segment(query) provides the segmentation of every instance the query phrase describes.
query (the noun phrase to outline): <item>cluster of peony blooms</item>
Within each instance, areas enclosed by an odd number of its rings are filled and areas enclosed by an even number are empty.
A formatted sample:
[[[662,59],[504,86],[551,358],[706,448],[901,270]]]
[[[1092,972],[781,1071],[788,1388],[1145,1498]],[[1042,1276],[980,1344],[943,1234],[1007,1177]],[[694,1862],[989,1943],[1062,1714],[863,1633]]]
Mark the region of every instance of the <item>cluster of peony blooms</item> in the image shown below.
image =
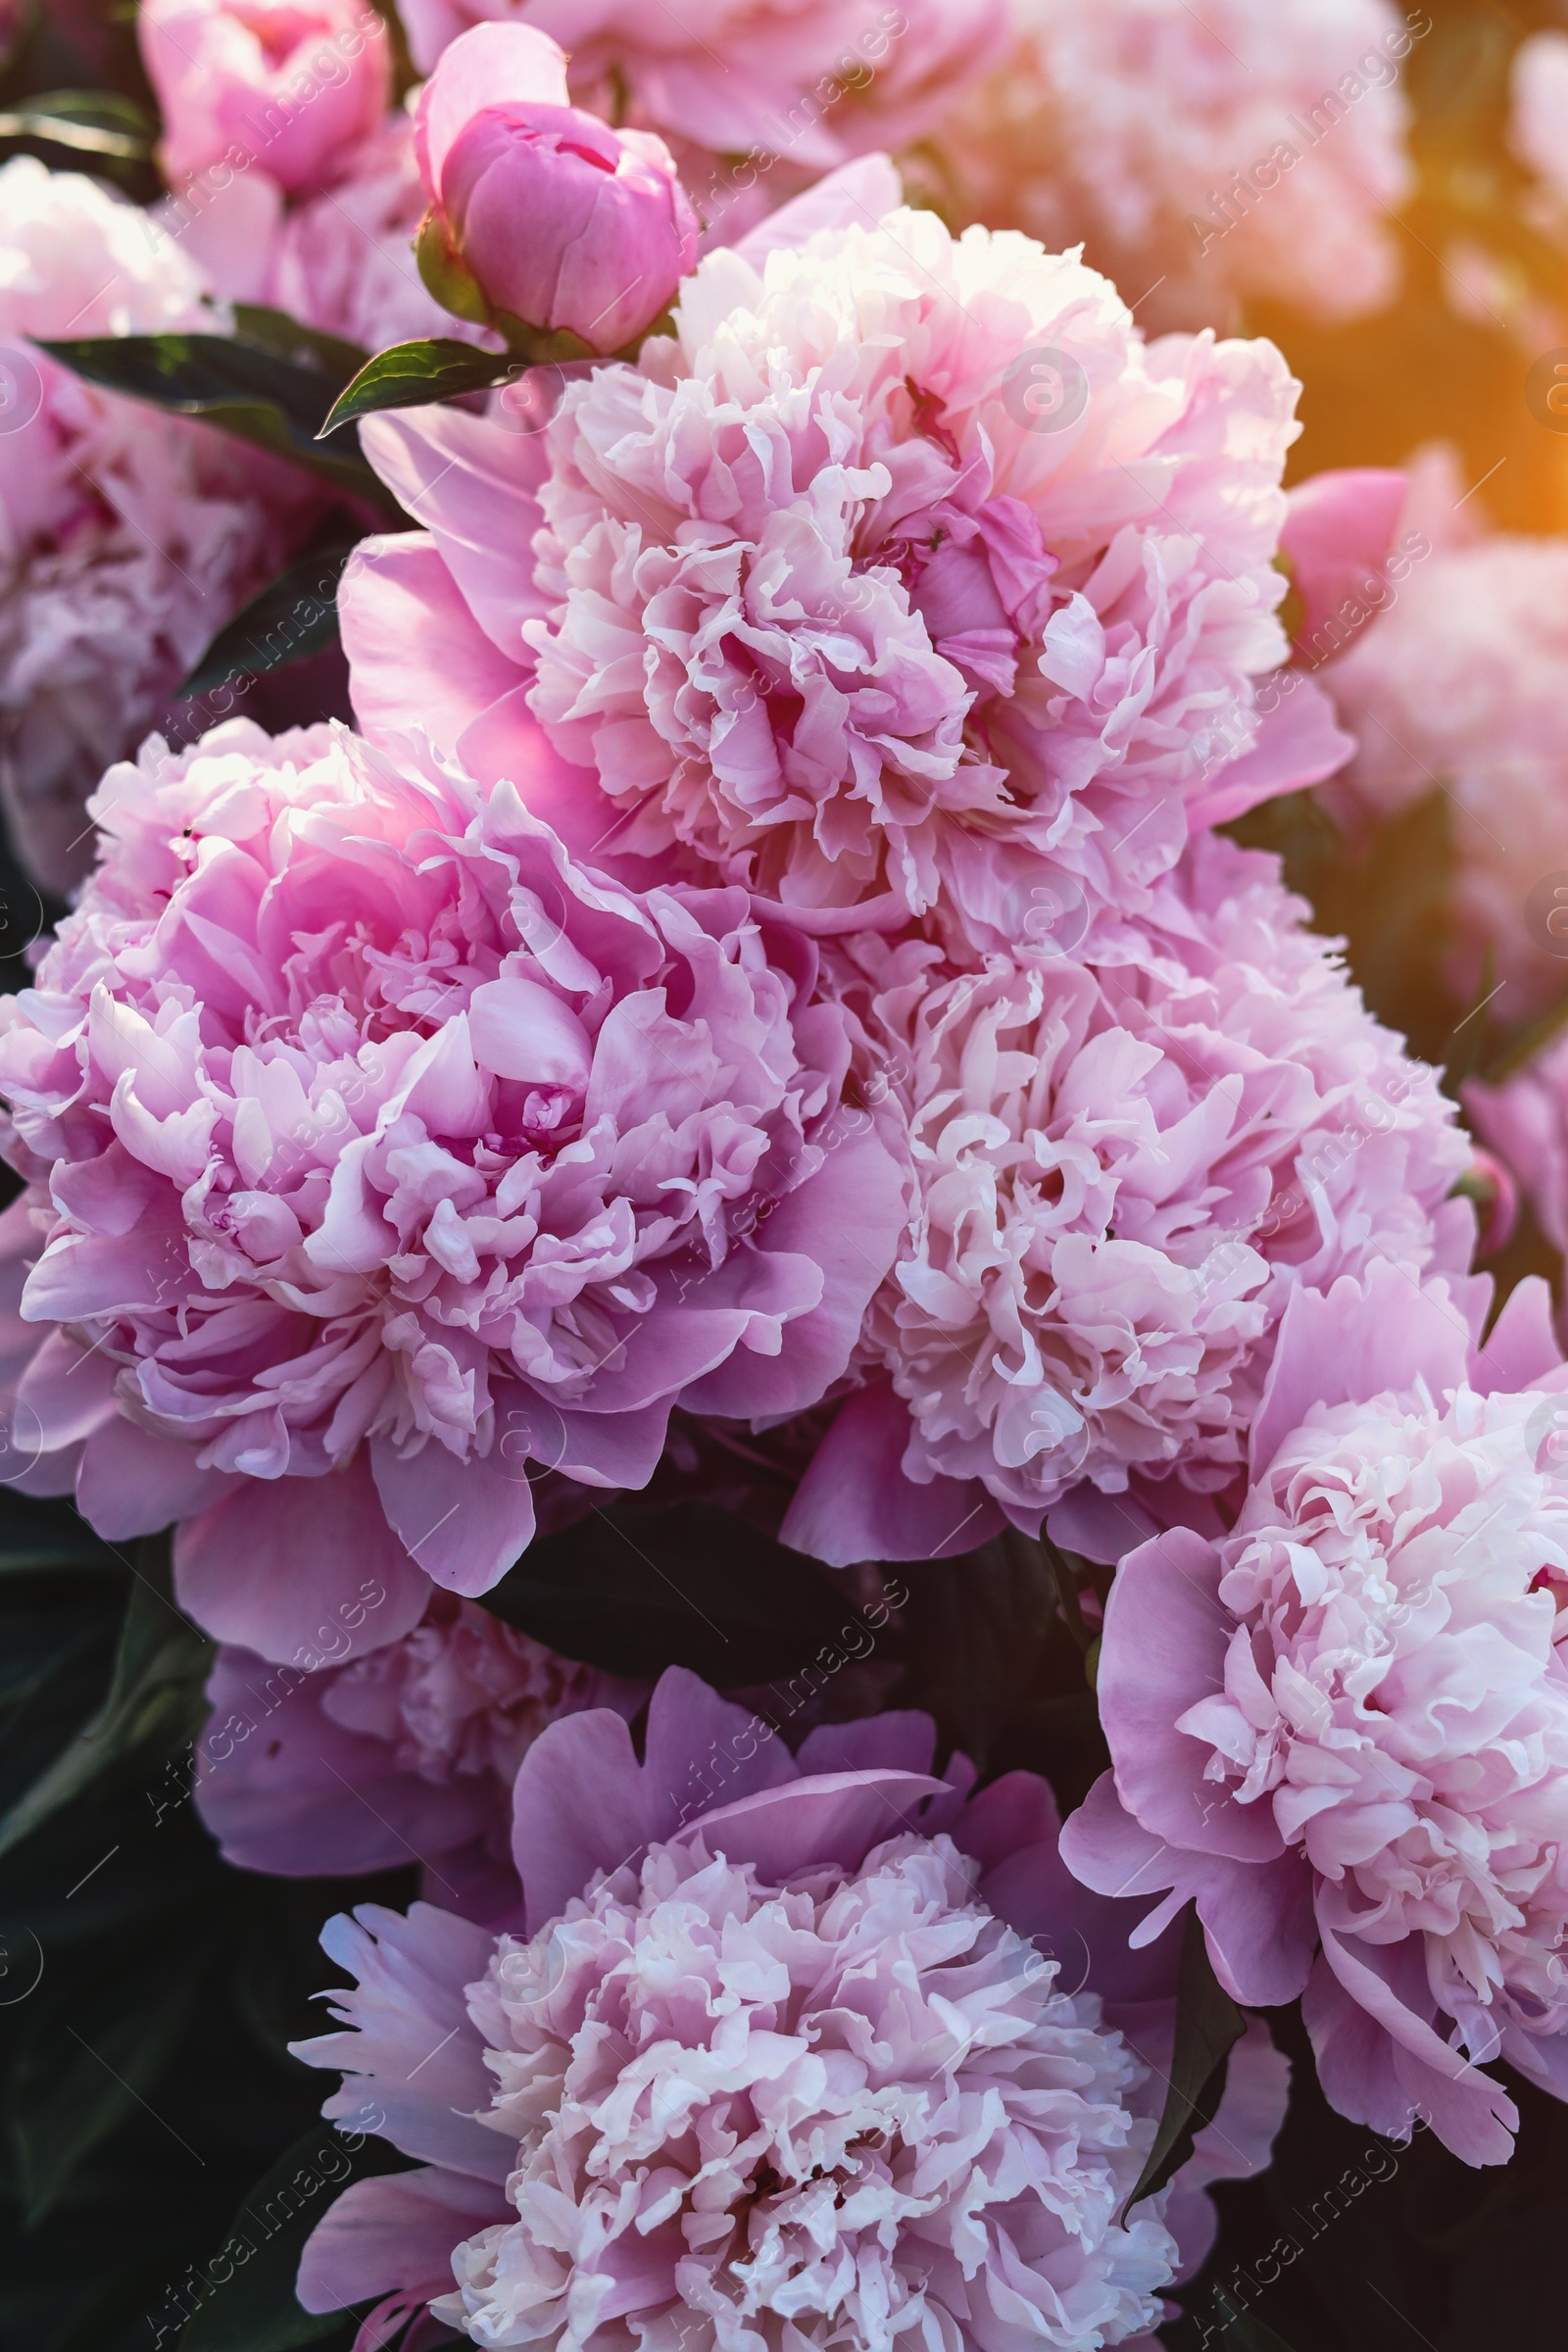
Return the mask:
[[[1568,1669],[1555,1641],[1568,1581],[1567,1380],[1539,1284],[1517,1291],[1489,1334],[1456,1105],[1373,1015],[1272,858],[1215,829],[1287,792],[1375,793],[1380,699],[1452,555],[1314,681],[1298,649],[1387,555],[1404,484],[1378,472],[1281,487],[1299,386],[1267,341],[1146,331],[1079,249],[908,206],[885,144],[928,130],[1012,37],[995,0],[867,11],[725,0],[702,38],[616,0],[406,0],[419,94],[395,111],[385,31],[345,1],[146,0],[173,227],[27,162],[7,167],[42,250],[76,219],[132,251],[136,291],[101,326],[215,325],[257,297],[368,343],[454,330],[539,364],[488,396],[367,416],[361,446],[412,527],[361,539],[339,595],[355,719],[125,741],[149,715],[124,688],[97,744],[96,862],[0,1020],[5,1152],[24,1189],[0,1219],[0,1359],[8,1483],[75,1505],[112,1542],[171,1528],[178,1601],[220,1644],[197,1802],[231,1860],[285,1875],[424,1863],[427,1903],[333,1923],[338,2032],[303,2053],[347,2077],[325,2113],[382,2133],[416,2168],[352,2185],[311,2236],[297,2289],[312,2312],[371,2304],[360,2339],[664,2347],[1146,2345],[1214,2233],[1204,2185],[1266,2162],[1288,2073],[1256,2019],[1234,2054],[1223,2106],[1171,2181],[1135,2202],[1169,2076],[1186,1905],[1240,2002],[1302,2001],[1329,2099],[1396,2136],[1423,2121],[1472,2163],[1505,2157],[1515,2115],[1492,2059],[1568,2096]],[[987,1785],[912,1712],[815,1725],[801,1744],[675,1667],[650,1690],[555,1655],[483,1605],[541,1531],[651,1486],[680,1418],[717,1444],[798,1440],[782,1542],[829,1567],[962,1556],[1006,1530],[1112,1567],[1097,1685],[1113,1767],[1066,1826],[1033,1773]],[[96,505],[68,524],[54,488],[186,467],[158,515],[237,582],[261,538],[318,511],[247,460],[225,507],[218,437],[101,398],[39,358],[50,466],[0,476],[9,518],[43,500],[9,626],[40,631],[50,563],[106,597],[122,548]],[[1055,110],[1081,110],[1077,173],[1139,195],[1125,222],[1064,215],[1131,252],[1186,205],[1190,159],[1148,135],[1167,75],[1191,73],[1244,144],[1268,126],[1169,9],[1027,12]],[[1332,259],[1362,204],[1398,192],[1396,63],[1416,36],[1374,0],[1344,0],[1273,73],[1282,107],[1332,81],[1355,126],[1233,226],[1240,285],[1321,206],[1336,300],[1373,300]],[[22,336],[81,327],[64,257],[46,296],[0,272],[0,313]],[[1214,11],[1248,47],[1273,24],[1240,5]]]

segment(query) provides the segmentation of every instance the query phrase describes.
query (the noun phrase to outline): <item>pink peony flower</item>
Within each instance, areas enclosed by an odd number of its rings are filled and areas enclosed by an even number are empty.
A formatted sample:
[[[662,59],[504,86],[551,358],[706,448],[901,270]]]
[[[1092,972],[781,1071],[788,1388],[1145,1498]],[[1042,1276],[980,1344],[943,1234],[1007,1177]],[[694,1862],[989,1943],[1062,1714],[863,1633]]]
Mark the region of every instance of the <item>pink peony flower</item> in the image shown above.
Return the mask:
[[[845,1406],[791,1505],[784,1540],[832,1560],[967,1550],[1006,1518],[1034,1533],[1048,1510],[1057,1539],[1105,1560],[1173,1519],[1217,1527],[1208,1498],[1237,1479],[1288,1298],[1387,1259],[1415,1280],[1431,1267],[1462,1274],[1475,1231],[1469,1202],[1446,1199],[1470,1156],[1436,1076],[1369,1016],[1331,947],[1302,926],[1309,909],[1281,887],[1276,859],[1206,835],[1162,886],[1139,942],[1108,961],[989,962],[983,975],[955,973],[927,946],[858,941],[846,994],[859,1012],[877,1080],[862,1093],[889,1092],[907,1130],[918,1198],[904,1248],[867,1319],[858,1361],[875,1384]]]
[[[307,2242],[297,2292],[317,2312],[382,2295],[388,2317],[432,2303],[434,2318],[483,2345],[514,2345],[562,2335],[610,2347],[678,2338],[729,2348],[760,2340],[887,2346],[906,2331],[956,2347],[991,2344],[1014,2328],[1058,2348],[1147,2341],[1183,2252],[1200,2260],[1203,2218],[1180,2250],[1166,2223],[1184,2182],[1118,2217],[1150,2143],[1161,2086],[1129,2044],[1160,2046],[1172,2004],[1146,1996],[1165,1959],[1143,1957],[1124,2037],[1092,1993],[1060,1990],[1054,1939],[1075,1950],[1080,1911],[1055,1855],[1056,1814],[1045,1783],[1017,1772],[971,1798],[973,1770],[960,1758],[934,1779],[931,1720],[907,1713],[813,1733],[795,1760],[691,1676],[672,1669],[655,1690],[641,1767],[623,1722],[602,1711],[553,1725],[527,1752],[515,1787],[514,1847],[527,1905],[514,1932],[496,1935],[420,1905],[406,1917],[371,1905],[331,1924],[322,1941],[360,1985],[328,1997],[342,2030],[295,2051],[347,2077],[323,2113],[368,2123],[421,2166],[348,2188]],[[1255,2044],[1238,2068],[1238,2096],[1223,2117],[1233,2173],[1262,2162],[1282,2110],[1282,2064]],[[727,1759],[726,1801],[694,1814],[673,1795],[705,1749]],[[1246,2076],[1265,2090],[1246,2126]]]
[[[1451,987],[1466,1003],[1498,986],[1491,1017],[1510,1026],[1522,1023],[1562,995],[1564,963],[1529,907],[1536,883],[1568,865],[1568,760],[1560,717],[1568,688],[1568,539],[1478,534],[1469,544],[1436,544],[1419,532],[1420,556],[1380,612],[1320,674],[1344,724],[1359,742],[1358,755],[1331,788],[1330,805],[1354,828],[1392,817],[1441,787],[1445,794],[1457,862],[1449,904],[1455,935],[1446,962]]]
[[[1421,1290],[1395,1264],[1374,1262],[1363,1279],[1292,1296],[1252,1446],[1251,1490],[1232,1531],[1216,1543],[1180,1529],[1145,1544],[1120,1565],[1105,1615],[1098,1691],[1114,1765],[1062,1834],[1068,1865],[1101,1890],[1172,1890],[1137,1933],[1146,1936],[1195,1894],[1217,1973],[1240,2000],[1277,2004],[1302,1993],[1323,2088],[1339,2111],[1399,2138],[1421,2118],[1468,2163],[1506,2161],[1518,2114],[1498,2082],[1479,2070],[1500,2056],[1553,2094],[1568,2097],[1568,1660],[1558,1640],[1568,1580],[1568,1370],[1557,1360],[1544,1283],[1520,1285],[1482,1349],[1440,1282]]]
[[[569,56],[573,100],[613,121],[627,119],[661,132],[679,147],[743,161],[710,201],[754,183],[759,162],[776,156],[800,172],[817,173],[860,153],[921,137],[1004,51],[1008,27],[1006,0],[913,0],[900,9],[862,0],[714,0],[697,23],[634,0],[401,0],[415,64],[428,74],[453,40],[477,22],[522,23],[556,39]]]
[[[1017,49],[940,129],[940,193],[960,218],[1023,229],[1053,248],[1086,236],[1091,257],[1137,293],[1139,317],[1153,326],[1230,322],[1239,300],[1264,297],[1335,321],[1381,308],[1397,286],[1398,257],[1389,217],[1413,184],[1404,143],[1410,112],[1395,81],[1422,28],[1384,0],[1220,0],[1197,12],[1175,0],[1017,0]]]
[[[422,1617],[433,1582],[474,1595],[505,1574],[533,1530],[530,1460],[598,1487],[647,1483],[675,1401],[725,1417],[784,1416],[814,1404],[846,1369],[866,1301],[890,1263],[901,1214],[901,1174],[881,1144],[834,1125],[849,1049],[841,1013],[813,1000],[814,955],[797,933],[762,927],[742,892],[657,888],[638,895],[574,862],[509,784],[488,795],[433,761],[400,771],[338,728],[311,728],[277,739],[235,720],[174,758],[156,740],[108,777],[93,806],[106,839],[99,865],[25,992],[0,1009],[0,1085],[13,1106],[13,1161],[31,1183],[36,1252],[21,1312],[46,1329],[12,1414],[36,1416],[41,1492],[72,1486],[91,1523],[116,1536],[182,1520],[174,1555],[181,1603],[216,1637],[282,1661],[369,1575],[388,1588],[360,1647],[390,1644]]]
[[[85,872],[93,855],[85,803],[109,762],[126,754],[164,711],[172,692],[224,622],[280,564],[318,503],[304,477],[211,429],[95,390],[39,352],[30,339],[221,327],[192,262],[154,220],[86,178],[20,157],[0,168],[0,793],[16,849],[38,881],[62,895]]]
[[[162,166],[175,187],[218,167],[213,178],[257,167],[266,177],[290,194],[314,193],[335,179],[345,154],[378,127],[391,97],[390,64],[384,23],[367,0],[139,0],[137,27],[143,61],[161,106],[164,123]]]
[[[422,1862],[431,1897],[475,1918],[496,1917],[517,1900],[509,1847],[512,1790],[522,1757],[549,1723],[591,1707],[612,1706],[630,1717],[648,1690],[563,1658],[472,1602],[437,1592],[415,1629],[388,1645],[349,1658],[349,1628],[319,1650],[301,1647],[293,1664],[279,1667],[239,1648],[220,1648],[207,1689],[212,1714],[197,1750],[196,1805],[226,1859],[238,1867],[289,1876],[355,1874]]]
[[[463,317],[519,321],[534,330],[568,331],[594,350],[609,352],[637,341],[668,306],[697,253],[697,224],[664,142],[650,132],[620,131],[566,103],[566,58],[549,36],[518,24],[481,24],[465,34],[444,53],[418,99],[416,149],[432,211],[418,241],[420,270],[438,298]]]
[[[1285,509],[1279,481],[1296,389],[1272,346],[1175,339],[1146,349],[1113,288],[1072,259],[977,230],[956,244],[934,216],[890,210],[891,173],[873,161],[776,218],[751,247],[709,255],[681,292],[674,339],[653,338],[636,366],[600,367],[566,385],[542,431],[427,411],[368,420],[362,435],[372,461],[430,537],[374,543],[342,604],[357,712],[375,740],[427,724],[484,778],[535,760],[536,725],[579,774],[580,840],[746,884],[815,931],[940,920],[952,956],[1022,944],[1053,888],[1075,914],[1140,906],[1199,822],[1329,773],[1348,752],[1310,682],[1260,721],[1257,684],[1287,651],[1274,612],[1286,586],[1272,561]],[[1039,430],[1037,364],[1076,413]]]

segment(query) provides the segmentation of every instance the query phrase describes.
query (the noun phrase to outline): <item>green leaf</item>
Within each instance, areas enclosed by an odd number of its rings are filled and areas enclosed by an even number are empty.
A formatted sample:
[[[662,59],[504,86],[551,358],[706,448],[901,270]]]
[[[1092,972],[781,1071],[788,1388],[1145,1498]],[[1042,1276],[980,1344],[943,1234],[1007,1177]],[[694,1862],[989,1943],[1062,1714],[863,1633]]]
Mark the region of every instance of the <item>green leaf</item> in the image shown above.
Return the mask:
[[[1132,2206],[1162,2186],[1189,2157],[1195,2132],[1211,2121],[1222,2094],[1230,2049],[1246,2030],[1246,2016],[1219,1984],[1208,1955],[1204,1934],[1194,1903],[1187,1911],[1179,1980],[1175,2038],[1165,2102],[1154,2140],[1138,2180],[1123,2209],[1123,2219]]]
[[[204,694],[238,676],[261,676],[322,652],[339,642],[336,592],[341,575],[356,543],[347,541],[328,544],[296,561],[262,590],[211,643],[194,669],[177,690],[180,696]]]
[[[361,345],[309,326],[278,310],[261,305],[233,304],[236,338],[293,364],[317,368],[345,382],[364,367],[370,355]]]
[[[309,469],[340,490],[372,503],[380,512],[402,515],[351,439],[324,448],[319,422],[343,386],[345,368],[327,365],[318,353],[309,364],[280,354],[273,342],[252,342],[243,337],[192,332],[41,342],[39,347],[93,384],[176,414],[201,418]]]
[[[410,342],[389,348],[368,361],[340,393],[321,427],[322,437],[346,423],[377,411],[422,405],[487,389],[518,371],[518,363],[511,355],[490,353],[457,339],[437,338]]]
[[[144,1562],[131,1589],[109,1691],[98,1711],[0,1821],[0,1855],[21,1842],[120,1760],[142,1751],[155,1758],[170,1753],[199,1729],[211,1645],[182,1616],[148,1570],[155,1557],[151,1544],[140,1546]]]
[[[176,1936],[159,1936],[137,1961],[118,1952],[112,1965],[80,1970],[58,1991],[50,2014],[32,2020],[8,2082],[8,2103],[23,2193],[29,2222],[35,2222],[54,2206],[84,2158],[142,2105],[158,2111],[151,2098],[179,2039],[194,1990],[214,1959],[218,1941],[197,1914],[184,1919]]]
[[[628,1677],[652,1677],[677,1663],[721,1687],[760,1682],[800,1669],[855,1627],[854,1611],[813,1562],[779,1544],[737,1516],[706,1503],[596,1507],[568,1529],[535,1542],[502,1583],[480,1597],[485,1607],[565,1655]]]
[[[410,2161],[377,2137],[353,2133],[344,2135],[318,2121],[275,2163],[238,2208],[225,2242],[202,2269],[208,2291],[179,2336],[179,2352],[282,2352],[331,2336],[345,2328],[343,2314],[309,2315],[296,2300],[295,2280],[305,2240],[349,2182],[407,2169]]]
[[[30,96],[16,109],[0,111],[0,139],[43,140],[76,153],[128,162],[147,162],[153,154],[154,130],[146,111],[131,100],[109,91],[61,89]]]
[[[913,1687],[898,1703],[917,1705],[935,1715],[944,1736],[983,1768],[1009,1720],[1034,1696],[1055,1627],[1056,1584],[1040,1544],[1010,1529],[964,1554],[899,1564],[895,1572],[909,1592],[904,1620]]]

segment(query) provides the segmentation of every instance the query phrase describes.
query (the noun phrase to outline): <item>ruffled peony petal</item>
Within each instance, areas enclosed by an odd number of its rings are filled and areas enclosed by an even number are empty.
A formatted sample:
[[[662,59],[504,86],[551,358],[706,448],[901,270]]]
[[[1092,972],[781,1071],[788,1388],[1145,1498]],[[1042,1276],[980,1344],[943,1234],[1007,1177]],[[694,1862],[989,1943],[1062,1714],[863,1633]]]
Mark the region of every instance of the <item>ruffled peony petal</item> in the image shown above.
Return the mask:
[[[488,2103],[488,2086],[482,2056],[466,2032],[465,1984],[485,1968],[491,1939],[487,1931],[427,1904],[416,1903],[407,1916],[370,1903],[327,1923],[322,1947],[357,1979],[357,1985],[325,1995],[343,2031],[290,2046],[308,2064],[348,2067],[348,2079],[321,2111],[331,2121],[373,2131],[409,2155],[486,2183],[502,2183],[510,2168],[505,2144],[476,2119],[475,2111]]]

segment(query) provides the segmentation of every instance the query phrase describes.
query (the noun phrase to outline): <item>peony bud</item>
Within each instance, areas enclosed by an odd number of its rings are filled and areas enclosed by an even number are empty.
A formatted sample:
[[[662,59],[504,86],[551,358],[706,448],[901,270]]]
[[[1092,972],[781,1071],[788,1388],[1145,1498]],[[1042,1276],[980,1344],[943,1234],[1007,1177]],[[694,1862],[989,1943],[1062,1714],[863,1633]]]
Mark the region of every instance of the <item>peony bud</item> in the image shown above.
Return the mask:
[[[391,99],[390,65],[385,25],[368,0],[141,0],[138,32],[144,63],[161,104],[165,126],[162,161],[167,177],[176,186],[217,166],[223,186],[232,171],[256,167],[279,187],[293,194],[317,193],[341,175],[346,152],[378,128]]]
[[[567,103],[564,54],[551,38],[526,26],[487,24],[467,31],[445,52],[421,94],[416,122],[419,159],[431,207],[418,242],[419,268],[433,295],[459,317],[497,322],[519,342],[542,333],[566,334],[596,353],[611,353],[635,343],[667,307],[696,258],[698,226],[666,146],[653,133],[617,130]]]

